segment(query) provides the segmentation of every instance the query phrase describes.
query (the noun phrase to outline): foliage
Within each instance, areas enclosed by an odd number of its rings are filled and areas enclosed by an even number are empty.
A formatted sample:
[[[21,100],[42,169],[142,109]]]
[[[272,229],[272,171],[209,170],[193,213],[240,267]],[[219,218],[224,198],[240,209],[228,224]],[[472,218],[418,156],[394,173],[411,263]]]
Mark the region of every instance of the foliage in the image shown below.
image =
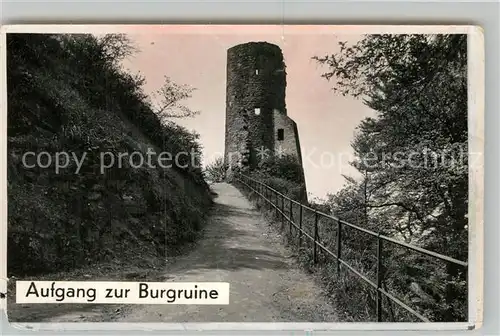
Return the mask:
[[[219,182],[223,182],[226,178],[227,167],[229,167],[224,162],[224,158],[222,157],[218,157],[212,162],[206,165],[204,172],[204,174],[207,180],[217,183]]]
[[[282,178],[286,180],[294,182],[299,183],[303,182],[303,172],[302,167],[297,160],[295,156],[291,155],[281,155],[279,156],[276,155],[267,157],[259,162],[259,166],[258,168],[261,173],[274,177]]]
[[[97,39],[97,41],[100,46],[102,46],[102,53],[105,59],[112,63],[117,64],[124,59],[133,55],[138,51],[137,47],[136,47],[128,36],[124,34],[107,34]]]
[[[148,97],[143,90],[144,78],[122,70],[120,61],[136,50],[125,35],[94,36],[85,34],[65,35],[27,34],[7,34],[8,130],[8,256],[9,274],[19,275],[50,272],[83,266],[90,263],[103,261],[130,262],[145,262],[140,258],[164,258],[166,253],[173,253],[176,246],[193,239],[200,228],[210,197],[208,189],[200,170],[201,150],[197,135],[172,122],[162,122],[152,109]],[[146,149],[173,154],[193,153],[194,161],[182,154],[173,169],[151,168],[146,165],[134,169],[126,159],[120,167],[117,163],[103,173],[99,172],[102,152],[118,155],[139,152],[146,158]],[[39,167],[29,168],[22,164],[21,159],[27,151],[48,152],[53,160],[58,152],[74,153],[79,159],[86,153],[80,172],[75,174],[75,159],[59,173]]]
[[[303,184],[298,184],[298,183],[281,178],[272,176],[258,175],[254,174],[253,176],[265,184],[286,196],[294,200],[299,201],[303,201],[301,202],[307,201],[305,193],[305,188]]]
[[[194,110],[183,104],[181,102],[192,97],[192,93],[196,90],[188,85],[181,85],[174,82],[166,75],[164,78],[164,84],[155,93],[155,97],[158,101],[154,105],[154,112],[159,116],[161,120],[167,120],[171,118],[178,118],[193,117],[199,114],[201,111]]]
[[[376,116],[362,120],[352,144],[356,158],[351,164],[362,174],[360,181],[349,178],[343,190],[328,199],[333,213],[348,221],[382,233],[461,260],[467,260],[468,157],[467,150],[467,35],[370,35],[351,45],[341,41],[339,54],[314,58],[329,69],[322,77],[334,81],[334,91],[361,99],[365,104],[376,112]],[[404,296],[422,312],[436,321],[463,321],[467,319],[466,270],[450,263],[437,266],[429,260],[415,259],[414,255],[400,254],[394,246],[387,246],[386,280],[400,296]],[[361,260],[361,245],[367,246],[367,242],[352,243],[348,246],[355,260]],[[433,297],[432,304],[423,302],[422,297]],[[418,262],[419,271],[412,270],[410,266]]]
[[[297,201],[307,203],[307,197],[303,172],[302,167],[298,162],[295,156],[291,155],[275,155],[264,158],[260,161],[257,168],[249,172],[252,177],[266,184],[277,191]]]

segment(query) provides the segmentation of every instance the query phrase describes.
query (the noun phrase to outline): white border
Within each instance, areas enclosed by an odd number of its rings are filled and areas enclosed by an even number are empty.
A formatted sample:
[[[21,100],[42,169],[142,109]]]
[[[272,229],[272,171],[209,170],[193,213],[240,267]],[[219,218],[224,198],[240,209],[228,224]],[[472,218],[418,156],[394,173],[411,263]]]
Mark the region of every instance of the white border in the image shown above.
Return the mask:
[[[93,33],[97,34],[110,33],[170,34],[188,33],[193,34],[221,34],[225,35],[244,34],[255,34],[257,28],[261,33],[270,34],[304,34],[308,35],[315,34],[333,34],[337,33],[346,34],[380,34],[384,33],[403,34],[472,34],[481,32],[480,27],[465,25],[320,25],[300,24],[292,25],[270,24],[266,25],[248,24],[172,24],[165,25],[161,24],[122,24],[118,25],[100,24],[78,24],[70,25],[46,24],[42,25],[32,24],[15,24],[2,26],[2,33]]]
[[[250,323],[244,322],[238,323],[234,322],[222,323],[108,323],[77,323],[11,323],[12,326],[31,331],[51,331],[56,330],[60,331],[79,330],[116,330],[125,326],[129,330],[137,331],[154,330],[196,331],[203,330],[218,330],[222,331],[237,330],[281,331],[285,330],[306,330],[323,331],[336,330],[340,331],[361,330],[371,330],[375,331],[390,330],[453,330],[470,330],[472,325],[466,322],[460,323],[356,323],[352,322],[330,323],[312,323],[280,322]]]
[[[119,330],[124,327],[130,330],[261,330],[451,330],[477,329],[482,325],[483,309],[483,262],[484,174],[484,37],[482,29],[475,26],[455,25],[282,25],[259,25],[260,29],[268,29],[268,34],[279,34],[350,33],[354,34],[403,33],[409,34],[452,33],[468,33],[468,94],[469,152],[481,153],[481,161],[475,170],[469,168],[469,322],[460,323],[283,323],[119,323],[11,323],[13,327],[32,330]],[[3,121],[3,131],[0,138],[0,156],[3,161],[7,155],[6,51],[6,33],[97,33],[120,32],[176,34],[180,33],[203,34],[214,34],[213,30],[208,32],[205,25],[81,25],[57,25],[53,24],[39,25],[30,24],[2,26],[0,36],[0,69],[2,90],[0,96]],[[2,186],[0,195],[2,220],[0,224],[0,232],[7,232],[7,165],[5,161],[0,167],[2,176]],[[0,291],[5,293],[7,285],[7,234],[2,234],[0,257],[3,266],[0,275]],[[239,29],[238,34],[253,33],[256,25],[210,25],[212,29],[217,29],[217,34],[235,34],[235,27]],[[1,300],[0,307],[6,311],[6,300]]]

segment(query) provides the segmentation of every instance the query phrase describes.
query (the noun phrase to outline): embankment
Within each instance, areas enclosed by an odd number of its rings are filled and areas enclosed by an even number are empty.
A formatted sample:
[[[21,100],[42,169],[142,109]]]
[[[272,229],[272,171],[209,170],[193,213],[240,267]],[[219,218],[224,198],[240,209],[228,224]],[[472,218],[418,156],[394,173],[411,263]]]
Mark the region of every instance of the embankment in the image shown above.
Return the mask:
[[[181,152],[200,151],[196,136],[174,124],[164,124],[154,114],[142,89],[143,79],[131,75],[120,68],[118,51],[124,46],[112,40],[102,40],[90,35],[56,36],[37,34],[9,34],[7,38],[8,96],[8,276],[38,275],[63,271],[108,261],[138,265],[147,267],[163,260],[179,246],[194,239],[212,202],[209,190],[199,169],[188,158],[169,168],[159,168],[156,155],[150,155],[152,164],[140,163],[141,158],[148,159],[148,152],[167,152],[174,156]],[[55,166],[57,159],[63,167],[56,171]]]

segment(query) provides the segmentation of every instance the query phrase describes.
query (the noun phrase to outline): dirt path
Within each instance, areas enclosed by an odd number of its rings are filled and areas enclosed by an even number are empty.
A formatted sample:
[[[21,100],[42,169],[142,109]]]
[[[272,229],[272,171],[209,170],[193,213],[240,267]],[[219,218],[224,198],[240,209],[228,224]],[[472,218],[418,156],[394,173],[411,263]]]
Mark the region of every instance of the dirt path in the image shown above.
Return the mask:
[[[135,306],[123,311],[123,315],[116,321],[127,322],[270,322],[274,321],[315,322],[336,322],[335,312],[328,304],[313,280],[295,265],[286,249],[280,244],[279,239],[269,229],[261,214],[257,212],[239,190],[228,184],[223,183],[213,185],[213,190],[218,194],[214,211],[203,238],[192,252],[178,259],[166,271],[169,281],[202,282],[230,282],[230,304],[225,306],[167,305],[153,305]]]
[[[129,281],[230,282],[230,304],[222,306],[218,305],[150,305],[38,304],[16,305],[11,294],[8,311],[10,321],[25,322],[171,322],[175,323],[192,322],[337,322],[337,316],[312,278],[296,265],[289,252],[281,243],[281,239],[271,228],[263,217],[235,187],[225,183],[212,185],[213,191],[218,194],[212,214],[206,225],[204,235],[192,248],[191,252],[172,259],[170,265],[164,270],[149,270],[139,278],[127,277]],[[97,272],[102,276],[94,278],[88,270],[79,270],[71,279],[99,281],[124,278],[122,273],[113,275],[110,269]]]

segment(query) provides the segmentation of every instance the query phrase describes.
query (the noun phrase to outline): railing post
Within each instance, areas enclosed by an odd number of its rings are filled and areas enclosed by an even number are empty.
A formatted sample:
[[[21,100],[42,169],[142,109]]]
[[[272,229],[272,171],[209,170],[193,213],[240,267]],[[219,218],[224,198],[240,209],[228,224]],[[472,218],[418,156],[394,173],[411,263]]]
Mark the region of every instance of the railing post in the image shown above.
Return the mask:
[[[377,322],[382,322],[382,297],[381,290],[380,292],[383,277],[382,270],[382,248],[383,242],[381,238],[380,237],[380,233],[378,233],[377,238],[377,289],[376,304]]]
[[[292,199],[290,199],[289,206],[289,234],[292,235],[292,229],[293,213],[293,204]]]
[[[315,209],[314,231],[314,243],[313,256],[313,260],[314,264],[317,264],[317,249],[318,231],[318,213]]]
[[[261,184],[257,182],[258,198],[261,203],[262,201],[262,186]]]
[[[284,224],[285,215],[284,208],[284,204],[285,200],[283,195],[281,195],[281,218],[282,226],[281,226],[283,230]]]
[[[299,214],[299,248],[301,247],[302,243],[302,233],[303,209],[302,203],[300,203]]]
[[[341,255],[341,248],[342,230],[342,224],[340,220],[341,219],[338,219],[337,224],[338,224],[337,231],[337,272],[339,275],[340,271],[340,267],[341,261],[340,263]]]
[[[269,208],[270,209],[271,209],[272,199],[270,197],[270,191],[268,187],[266,185],[266,199],[267,199],[266,203]],[[271,205],[270,203],[271,201]]]
[[[266,186],[267,192],[267,196],[269,203],[268,201],[269,210],[272,211],[272,190],[267,187]]]
[[[275,204],[276,215],[276,219],[280,218],[279,217],[279,212],[278,208],[279,210],[278,203],[278,195],[277,191],[274,191],[275,195],[275,202],[274,206]]]

